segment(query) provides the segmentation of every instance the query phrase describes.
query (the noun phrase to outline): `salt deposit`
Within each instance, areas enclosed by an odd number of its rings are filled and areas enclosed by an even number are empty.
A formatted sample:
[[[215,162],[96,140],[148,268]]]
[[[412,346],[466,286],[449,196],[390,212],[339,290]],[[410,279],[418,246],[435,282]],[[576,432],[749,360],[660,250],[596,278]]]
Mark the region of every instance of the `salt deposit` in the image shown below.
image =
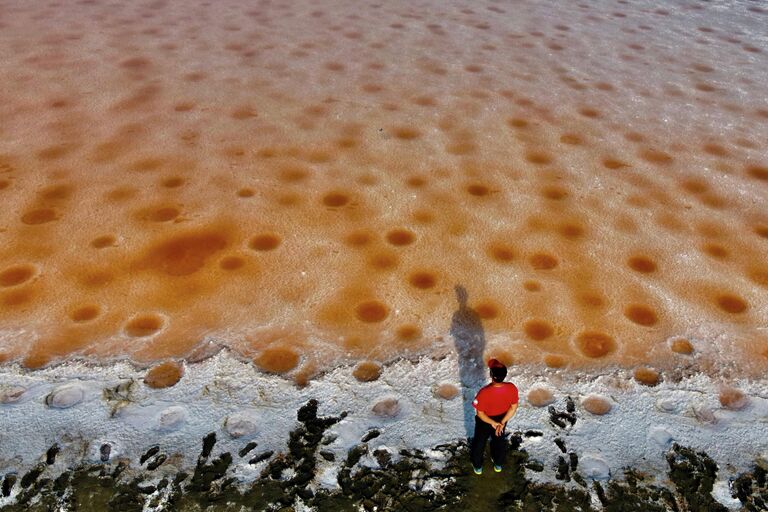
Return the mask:
[[[544,407],[554,402],[555,398],[552,390],[546,387],[540,386],[536,386],[529,391],[526,396],[527,402],[536,407]]]
[[[382,454],[466,438],[465,420],[490,356],[506,363],[523,399],[510,428],[532,434],[520,438],[550,481],[558,464],[550,436],[583,454],[580,467],[588,478],[607,479],[629,466],[662,474],[671,442],[706,448],[722,469],[716,492],[726,501],[723,481],[767,450],[765,373],[768,369],[768,56],[765,9],[748,0],[664,4],[649,0],[572,2],[435,0],[371,3],[352,0],[273,2],[84,1],[70,4],[3,1],[0,25],[0,423],[25,436],[22,442],[0,442],[0,471],[15,474],[32,467],[55,442],[61,458],[102,461],[141,456],[149,440],[160,441],[179,467],[192,467],[202,437],[218,431],[221,450],[238,451],[238,439],[259,444],[259,455],[282,449],[297,409],[313,397],[328,414],[350,413],[329,429],[319,486],[335,486],[333,463],[375,428]],[[257,472],[243,461],[237,478],[254,478]]]
[[[582,405],[590,414],[601,416],[607,414],[613,408],[610,402],[607,398],[597,395],[589,395],[582,400]]]

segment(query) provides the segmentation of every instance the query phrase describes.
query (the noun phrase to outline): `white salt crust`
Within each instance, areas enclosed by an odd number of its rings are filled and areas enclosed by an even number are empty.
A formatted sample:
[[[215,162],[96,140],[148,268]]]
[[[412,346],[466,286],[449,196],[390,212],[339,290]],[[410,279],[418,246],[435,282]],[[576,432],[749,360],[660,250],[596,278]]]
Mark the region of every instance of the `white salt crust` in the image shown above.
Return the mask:
[[[124,362],[98,367],[79,361],[33,372],[15,366],[0,369],[0,395],[11,392],[17,400],[0,403],[0,473],[22,473],[40,461],[51,444],[58,443],[62,450],[55,461],[60,470],[83,461],[98,462],[101,444],[112,444],[112,457],[137,458],[154,443],[170,456],[160,473],[193,467],[201,450],[201,438],[216,431],[218,440],[213,453],[238,451],[246,442],[257,441],[259,450],[285,451],[289,432],[297,426],[296,411],[311,398],[319,400],[319,415],[337,415],[346,410],[350,414],[326,433],[337,437],[327,448],[335,453],[340,461],[371,427],[381,430],[375,445],[390,448],[395,455],[402,448],[426,449],[465,437],[461,397],[446,401],[433,395],[435,383],[451,382],[460,385],[456,357],[398,361],[384,368],[380,380],[362,384],[352,377],[353,366],[340,367],[298,389],[292,381],[262,373],[224,350],[208,360],[188,366],[180,382],[172,388],[153,390],[141,384],[143,372]],[[581,457],[580,470],[588,478],[622,477],[622,468],[629,466],[657,475],[663,482],[667,468],[663,453],[675,442],[707,452],[720,466],[719,480],[725,482],[757,461],[768,464],[768,384],[764,381],[738,381],[730,383],[748,395],[748,405],[738,412],[722,408],[717,397],[722,384],[700,373],[676,383],[664,382],[651,388],[635,383],[629,371],[615,370],[596,376],[554,370],[512,367],[508,379],[520,387],[522,398],[533,385],[546,382],[556,391],[554,407],[564,411],[567,395],[575,399],[578,419],[575,426],[564,431],[550,424],[547,409],[530,406],[524,399],[509,427],[512,431],[542,430],[544,437],[524,439],[523,446],[532,458],[544,463],[545,471],[528,475],[535,480],[553,480],[559,451],[552,441],[558,436]],[[614,407],[604,416],[591,415],[580,404],[581,399],[594,392],[611,398]],[[250,467],[246,458],[235,457],[235,473],[244,483],[258,476],[264,463]],[[315,486],[334,487],[337,467],[323,461],[318,469]],[[132,379],[138,381],[119,403],[106,400],[104,391]],[[381,415],[373,410],[375,403],[395,398],[399,407],[394,415]],[[16,398],[20,386],[27,390]]]

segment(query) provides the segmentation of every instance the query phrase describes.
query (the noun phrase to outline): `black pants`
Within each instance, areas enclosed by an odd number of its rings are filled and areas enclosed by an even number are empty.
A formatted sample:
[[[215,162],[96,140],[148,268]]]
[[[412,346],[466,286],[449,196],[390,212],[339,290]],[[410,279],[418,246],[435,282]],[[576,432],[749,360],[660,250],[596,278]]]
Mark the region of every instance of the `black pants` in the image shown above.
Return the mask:
[[[506,455],[506,435],[496,436],[495,431],[491,425],[482,421],[479,417],[475,416],[475,429],[471,447],[471,462],[475,468],[482,468],[483,462],[485,447],[490,436],[490,442],[491,458],[495,465],[503,465]],[[494,421],[499,422],[504,418],[504,414],[496,416],[490,416]]]

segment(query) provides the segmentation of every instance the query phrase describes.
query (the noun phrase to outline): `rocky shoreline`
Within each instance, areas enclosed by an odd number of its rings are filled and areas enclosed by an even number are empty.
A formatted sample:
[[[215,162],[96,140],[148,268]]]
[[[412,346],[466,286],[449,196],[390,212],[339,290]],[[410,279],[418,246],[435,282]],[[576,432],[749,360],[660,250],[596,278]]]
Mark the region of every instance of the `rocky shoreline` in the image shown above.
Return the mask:
[[[179,470],[171,463],[177,455],[165,452],[162,445],[150,446],[138,460],[111,456],[108,444],[101,447],[101,462],[55,471],[59,445],[52,445],[38,464],[24,474],[5,473],[0,490],[2,510],[15,511],[81,510],[148,511],[198,510],[333,511],[384,511],[491,510],[514,511],[657,511],[724,512],[731,509],[753,512],[767,510],[768,494],[765,466],[759,463],[731,481],[729,492],[733,502],[728,508],[712,496],[719,468],[705,452],[675,444],[664,454],[668,466],[665,485],[658,485],[659,475],[648,475],[627,467],[622,477],[605,480],[592,479],[580,464],[580,454],[569,449],[566,435],[538,441],[550,443],[563,454],[558,458],[556,482],[537,482],[535,476],[546,468],[524,448],[528,439],[551,437],[540,431],[515,432],[510,435],[507,467],[498,475],[488,469],[482,477],[472,474],[464,441],[437,446],[430,450],[402,450],[398,453],[375,443],[380,433],[373,428],[340,460],[324,447],[334,440],[328,429],[346,416],[318,416],[318,401],[310,400],[297,411],[297,426],[289,434],[286,452],[262,451],[256,442],[245,442],[238,452],[217,452],[217,434],[212,431],[201,440],[201,449],[193,472]],[[337,466],[336,489],[318,488],[315,483],[324,464]],[[257,470],[260,476],[244,486],[235,474],[236,461],[245,462]],[[559,429],[558,420],[577,421],[576,411],[553,414],[552,426]]]
[[[263,374],[224,351],[196,364],[186,364],[173,386],[156,388],[147,381],[151,373],[123,362],[101,367],[75,361],[33,372],[5,366],[0,373],[0,415],[0,510],[149,510],[555,510],[665,511],[765,510],[768,461],[767,395],[764,381],[730,381],[726,394],[722,382],[703,374],[665,375],[651,386],[621,368],[590,376],[562,370],[511,367],[510,377],[521,389],[521,408],[510,425],[508,465],[500,475],[488,468],[480,478],[472,474],[467,455],[465,421],[467,390],[462,386],[457,358],[398,360],[360,377],[360,367],[340,367],[302,387],[280,376]]]

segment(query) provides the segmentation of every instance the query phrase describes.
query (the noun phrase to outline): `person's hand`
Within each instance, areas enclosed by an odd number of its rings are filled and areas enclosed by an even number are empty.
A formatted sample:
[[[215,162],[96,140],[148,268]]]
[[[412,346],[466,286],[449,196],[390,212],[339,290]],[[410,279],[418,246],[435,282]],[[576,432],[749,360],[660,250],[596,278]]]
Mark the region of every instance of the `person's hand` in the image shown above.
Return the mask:
[[[505,423],[497,423],[495,427],[495,432],[496,436],[501,437],[503,434],[505,427]]]

